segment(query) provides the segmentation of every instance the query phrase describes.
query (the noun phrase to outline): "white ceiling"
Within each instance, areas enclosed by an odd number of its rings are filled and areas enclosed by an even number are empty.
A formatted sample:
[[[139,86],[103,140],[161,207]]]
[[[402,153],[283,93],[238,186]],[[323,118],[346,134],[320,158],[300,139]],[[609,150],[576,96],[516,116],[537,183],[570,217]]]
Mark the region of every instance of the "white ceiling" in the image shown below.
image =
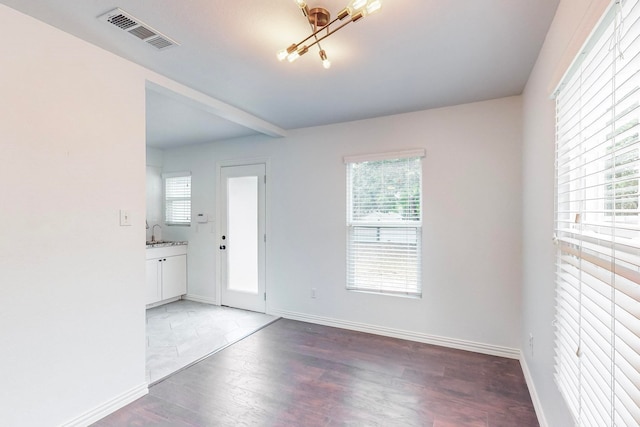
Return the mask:
[[[257,132],[224,119],[204,110],[148,89],[146,93],[147,137],[148,145],[162,149],[187,144],[195,144],[228,139],[256,134]]]
[[[143,0],[134,2],[117,0],[0,0],[7,5],[124,57],[281,128],[290,129],[349,121],[516,95],[522,92],[557,7],[559,0],[385,0],[381,12],[349,25],[324,41],[323,46],[332,62],[331,70],[323,69],[315,47],[293,64],[277,62],[275,55],[277,51],[306,37],[309,32],[308,24],[293,0]],[[162,94],[148,91],[147,108],[147,144],[163,147],[233,138],[257,132]],[[95,18],[117,6],[159,31],[179,42],[180,46],[159,51],[134,37]],[[336,14],[349,0],[307,0],[310,7],[322,6]]]

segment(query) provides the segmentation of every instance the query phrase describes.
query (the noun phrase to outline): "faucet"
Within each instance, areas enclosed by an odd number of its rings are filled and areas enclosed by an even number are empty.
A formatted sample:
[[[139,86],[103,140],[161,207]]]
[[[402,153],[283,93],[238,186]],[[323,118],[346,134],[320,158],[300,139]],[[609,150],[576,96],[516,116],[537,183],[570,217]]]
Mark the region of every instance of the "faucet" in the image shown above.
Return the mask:
[[[160,227],[160,225],[159,224],[155,224],[154,226],[153,224],[152,231],[151,241],[154,242],[155,240],[155,228],[156,226]]]

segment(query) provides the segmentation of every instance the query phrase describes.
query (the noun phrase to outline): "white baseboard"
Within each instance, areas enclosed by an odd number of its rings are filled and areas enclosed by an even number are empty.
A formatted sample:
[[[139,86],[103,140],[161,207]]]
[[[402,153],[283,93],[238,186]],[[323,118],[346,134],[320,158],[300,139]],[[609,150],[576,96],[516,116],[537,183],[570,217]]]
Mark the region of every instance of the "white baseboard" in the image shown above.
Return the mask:
[[[202,303],[215,305],[219,305],[215,298],[207,297],[192,294],[188,294],[184,296],[183,295],[183,299]]]
[[[181,299],[181,297],[177,296],[179,297],[175,297],[153,303],[148,304],[146,305],[146,309],[154,308],[160,306],[177,301]]]
[[[520,362],[526,383],[527,384],[532,401],[540,427],[548,427],[548,424],[546,420],[540,399],[538,394],[525,358],[521,351]]]
[[[513,359],[520,359],[521,351],[517,349],[463,340],[432,335],[410,331],[402,330],[355,322],[282,310],[271,310],[269,314],[280,316],[284,318],[346,329],[403,339],[457,349]]]
[[[88,411],[76,418],[62,425],[62,427],[85,427],[101,419],[149,393],[147,382],[138,386],[114,398],[95,408]]]

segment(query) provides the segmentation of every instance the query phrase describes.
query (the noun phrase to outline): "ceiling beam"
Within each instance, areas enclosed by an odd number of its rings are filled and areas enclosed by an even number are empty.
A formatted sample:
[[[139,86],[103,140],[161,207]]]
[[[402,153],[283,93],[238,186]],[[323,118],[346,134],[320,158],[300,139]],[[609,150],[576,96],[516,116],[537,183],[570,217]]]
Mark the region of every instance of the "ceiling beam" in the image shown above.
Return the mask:
[[[156,73],[153,73],[147,76],[146,83],[146,88],[175,100],[213,114],[224,119],[268,136],[275,137],[283,137],[287,135],[287,131],[271,123],[257,117],[238,108],[195,90],[173,80]]]

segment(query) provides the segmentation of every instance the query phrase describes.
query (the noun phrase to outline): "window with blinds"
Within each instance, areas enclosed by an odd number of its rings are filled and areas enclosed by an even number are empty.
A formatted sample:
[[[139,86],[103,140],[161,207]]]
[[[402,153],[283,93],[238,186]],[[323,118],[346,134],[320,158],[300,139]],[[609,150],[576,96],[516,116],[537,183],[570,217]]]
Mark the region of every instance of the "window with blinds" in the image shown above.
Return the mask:
[[[556,306],[556,382],[579,426],[640,426],[640,221],[639,212],[640,148],[638,123],[640,118],[640,0],[629,0],[613,4],[568,73],[557,93],[556,184],[557,289]]]
[[[348,232],[347,255],[347,289],[380,293],[413,296],[421,296],[421,248],[422,226],[421,197],[423,150],[358,157],[345,157],[347,168],[347,224]]]
[[[165,223],[168,225],[190,225],[191,219],[191,175],[187,173],[180,173],[176,174],[164,174],[165,215]]]

